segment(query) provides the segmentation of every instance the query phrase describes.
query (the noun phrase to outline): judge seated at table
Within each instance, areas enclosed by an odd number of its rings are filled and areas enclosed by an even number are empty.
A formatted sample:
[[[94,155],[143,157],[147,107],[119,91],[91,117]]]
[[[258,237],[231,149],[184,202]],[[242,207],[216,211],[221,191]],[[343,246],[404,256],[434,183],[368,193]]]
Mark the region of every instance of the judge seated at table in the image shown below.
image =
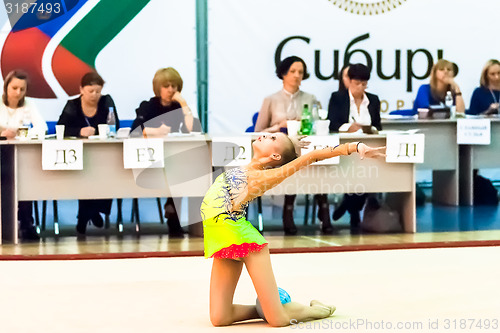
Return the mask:
[[[82,77],[80,88],[80,96],[67,102],[58,121],[58,125],[65,125],[65,136],[86,138],[97,134],[99,124],[106,124],[109,112],[114,112],[116,128],[119,129],[119,120],[113,99],[108,95],[102,95],[102,90],[105,82],[97,72],[89,72]],[[99,228],[103,227],[103,218],[99,213],[110,214],[112,199],[105,199],[103,200],[79,200],[79,205],[76,230],[80,234],[85,234],[88,222]]]
[[[419,108],[428,108],[434,105],[445,105],[445,98],[448,92],[451,92],[453,99],[453,104],[456,108],[456,113],[460,113],[463,114],[465,110],[464,100],[459,86],[455,80],[456,73],[458,72],[458,67],[448,60],[440,59],[434,65],[431,70],[430,83],[421,85],[418,91],[415,99],[413,108],[414,114],[417,114]]]
[[[131,136],[136,137],[164,137],[170,133],[188,133],[194,130],[198,131],[200,128],[198,119],[194,118],[192,113],[181,93],[183,86],[183,81],[178,71],[171,67],[160,69],[156,72],[153,81],[153,86],[154,96],[148,101],[143,101],[136,110],[136,117],[132,125]],[[183,237],[184,232],[181,226],[176,207],[173,198],[167,198],[164,208],[169,230],[169,237]]]
[[[45,134],[47,129],[47,125],[32,99],[26,97],[28,85],[28,75],[22,71],[15,70],[8,73],[4,79],[4,83],[2,99],[0,103],[0,133],[4,138],[11,139],[15,139],[19,128],[24,125],[32,126],[31,131],[37,134]],[[39,240],[39,236],[34,227],[34,221],[32,212],[33,208],[33,201],[18,201],[18,219],[20,222],[20,236],[23,241]]]
[[[365,126],[372,126],[377,130],[381,130],[380,105],[379,96],[366,92],[368,81],[370,77],[370,71],[368,67],[362,64],[353,64],[348,67],[347,74],[349,78],[349,86],[346,90],[342,90],[332,93],[329,104],[328,117],[330,120],[330,130],[333,132],[355,132],[362,129]]]
[[[490,59],[485,65],[481,73],[480,82],[480,86],[475,89],[472,95],[469,108],[465,113],[472,115],[485,115],[498,114],[500,105],[500,62],[495,59]]]
[[[362,64],[350,64],[347,70],[348,81],[344,83],[347,89],[339,89],[339,91],[332,93],[329,104],[328,113],[328,117],[330,120],[330,130],[333,132],[356,132],[364,129],[362,127],[369,127],[370,131],[374,131],[381,130],[380,107],[379,96],[366,92],[367,84],[370,77],[370,71],[368,67]],[[366,194],[345,194],[343,200],[334,212],[332,218],[337,221],[344,215],[346,211],[350,213],[350,224],[353,232],[358,231],[360,220],[360,212],[363,207],[366,200]]]
[[[191,111],[181,93],[183,85],[183,81],[179,73],[172,67],[160,69],[156,72],[153,81],[153,89],[155,96],[148,101],[143,101],[136,110],[136,117],[132,125],[131,136],[163,137],[170,133],[187,133],[193,131],[193,127],[195,120]]]

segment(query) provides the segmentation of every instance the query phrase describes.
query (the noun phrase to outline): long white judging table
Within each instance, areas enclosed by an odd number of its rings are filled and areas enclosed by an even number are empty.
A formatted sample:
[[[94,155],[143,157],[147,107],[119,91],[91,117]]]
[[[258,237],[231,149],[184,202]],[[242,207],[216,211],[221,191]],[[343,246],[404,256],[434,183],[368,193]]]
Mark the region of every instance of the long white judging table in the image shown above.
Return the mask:
[[[42,145],[40,141],[8,141],[0,142],[2,176],[1,183],[1,224],[2,240],[16,243],[18,238],[17,213],[17,200],[45,200],[162,197],[172,196],[193,198],[196,202],[192,204],[190,221],[199,221],[199,203],[212,182],[211,137],[204,135],[199,136],[169,137],[164,140],[165,165],[164,169],[147,169],[137,176],[131,169],[123,169],[123,140],[83,140],[84,158],[84,169],[79,171],[42,171]],[[266,194],[373,193],[385,192],[390,206],[399,211],[405,232],[416,232],[415,191],[415,166],[411,163],[387,163],[383,160],[360,160],[357,155],[341,157],[339,165],[314,165],[302,170]],[[362,141],[372,146],[383,146],[386,142],[385,135],[340,135],[340,142]]]
[[[472,205],[474,184],[473,169],[500,168],[500,162],[500,121],[499,117],[484,117],[490,120],[491,128],[491,143],[487,145],[457,145],[457,119],[433,120],[429,119],[419,120],[382,120],[383,130],[407,130],[416,129],[425,134],[425,150],[424,163],[417,165],[417,169],[433,169],[433,201],[440,204],[455,205]]]
[[[403,131],[418,129],[420,133],[425,134],[425,142],[424,163],[417,165],[417,169],[424,170],[432,170],[433,176],[432,198],[434,203],[449,205],[458,205],[460,201],[466,200],[460,198],[460,185],[461,181],[460,166],[460,147],[457,143],[457,123],[455,119],[431,120],[419,120],[415,119],[409,120],[390,120],[384,119],[382,122],[382,127],[384,131],[398,130]]]
[[[463,203],[467,205],[473,205],[473,195],[474,183],[473,170],[476,169],[500,168],[500,118],[486,118],[490,119],[491,131],[491,143],[488,145],[465,145],[461,146],[460,164],[461,182],[461,198],[463,198]]]
[[[186,135],[177,137],[167,137],[164,141],[164,152],[165,168],[145,169],[141,172],[135,172],[131,169],[125,169],[123,159],[123,140],[118,139],[98,140],[83,139],[83,170],[46,171],[42,170],[42,141],[24,141],[14,140],[0,141],[1,183],[0,240],[18,243],[17,204],[18,200],[57,200],[80,199],[125,198],[182,197],[191,197],[188,221],[192,222],[201,221],[198,210],[202,199],[212,182],[211,151],[211,138],[206,135]]]

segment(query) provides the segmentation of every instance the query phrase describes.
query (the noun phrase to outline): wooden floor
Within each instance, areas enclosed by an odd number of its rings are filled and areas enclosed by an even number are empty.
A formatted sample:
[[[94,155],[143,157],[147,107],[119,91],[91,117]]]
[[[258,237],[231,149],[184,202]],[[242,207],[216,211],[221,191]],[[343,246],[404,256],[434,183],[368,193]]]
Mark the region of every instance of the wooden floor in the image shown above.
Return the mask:
[[[478,247],[472,248],[424,249],[327,253],[275,254],[270,256],[278,285],[288,291],[294,301],[307,305],[312,298],[337,306],[337,310],[331,318],[278,329],[270,328],[262,319],[222,328],[214,328],[209,321],[209,281],[212,260],[196,257],[105,260],[22,261],[0,261],[0,332],[12,333],[50,332],[55,333],[103,333],[228,332],[295,331],[317,332],[499,332],[500,287],[500,266],[497,262],[500,255],[500,247]],[[242,304],[255,304],[256,295],[249,274],[244,269],[235,293],[234,302]]]
[[[162,257],[189,256],[203,256],[203,238],[187,236],[183,239],[169,239],[168,235],[118,236],[107,236],[97,235],[80,238],[70,236],[66,237],[47,237],[36,243],[25,243],[17,245],[7,244],[0,246],[0,260],[42,259],[76,259],[109,258]],[[374,234],[352,235],[348,234],[332,235],[323,235],[317,234],[290,236],[285,236],[280,232],[263,233],[268,242],[272,253],[330,252],[365,250],[400,249],[421,248],[500,245],[500,230],[486,230],[478,231],[426,233],[404,234],[388,234],[380,235]]]
[[[281,207],[274,212],[267,210],[263,236],[268,240],[272,253],[331,252],[366,250],[473,246],[485,246],[500,245],[500,206],[453,207],[428,204],[417,209],[417,234],[371,234],[351,235],[349,228],[348,213],[340,220],[333,223],[334,235],[321,235],[318,223],[302,225],[300,215],[296,220],[299,232],[297,236],[284,236],[281,223]],[[48,224],[48,229],[42,232],[42,240],[36,243],[4,244],[0,245],[0,260],[73,259],[199,256],[203,256],[203,241],[201,237],[187,236],[183,239],[169,239],[167,225],[156,222],[141,223],[141,230],[138,234],[135,229],[136,225],[127,221],[124,232],[119,234],[113,224],[109,229],[98,229],[92,226],[88,226],[86,238],[77,238],[75,234],[74,216],[75,206],[60,204],[60,236],[55,236],[52,222]],[[157,219],[156,201],[142,200],[142,218]],[[296,212],[300,213],[302,209],[297,207]],[[249,221],[257,220],[254,215]],[[193,227],[184,226],[186,230]]]

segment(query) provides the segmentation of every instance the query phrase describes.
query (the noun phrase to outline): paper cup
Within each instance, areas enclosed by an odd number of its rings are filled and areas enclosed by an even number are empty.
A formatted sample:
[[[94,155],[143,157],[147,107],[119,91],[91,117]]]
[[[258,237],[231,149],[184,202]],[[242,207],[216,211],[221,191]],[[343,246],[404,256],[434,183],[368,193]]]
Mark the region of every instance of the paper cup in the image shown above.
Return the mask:
[[[328,135],[329,133],[329,128],[330,120],[326,119],[328,120],[319,120],[315,121],[316,135]]]
[[[300,130],[301,122],[297,120],[288,120],[287,123],[287,129],[288,135],[295,136],[293,135],[297,135],[299,130]]]
[[[108,138],[109,132],[109,126],[106,124],[99,124],[98,127],[98,131],[99,137],[100,139],[104,139]]]
[[[26,140],[28,137],[29,127],[25,126],[22,126],[18,128],[17,134],[20,140]]]
[[[418,118],[421,119],[425,119],[429,118],[429,109],[427,108],[419,108],[417,109],[418,113]]]
[[[56,139],[58,140],[62,140],[64,139],[65,125],[57,125],[55,126],[56,134]]]

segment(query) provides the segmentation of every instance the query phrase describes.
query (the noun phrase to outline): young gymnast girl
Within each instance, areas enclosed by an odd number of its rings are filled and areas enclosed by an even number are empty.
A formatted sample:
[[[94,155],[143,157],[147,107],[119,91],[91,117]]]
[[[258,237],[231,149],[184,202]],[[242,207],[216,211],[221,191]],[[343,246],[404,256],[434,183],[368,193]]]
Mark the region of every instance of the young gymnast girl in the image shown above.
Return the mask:
[[[264,317],[271,326],[280,327],[290,325],[292,319],[296,322],[320,319],[331,316],[335,310],[335,306],[327,306],[315,300],[311,301],[309,306],[293,302],[280,301],[280,295],[272,269],[269,250],[266,240],[246,219],[245,210],[250,201],[260,196],[296,172],[316,161],[357,152],[362,159],[384,156],[385,147],[373,148],[358,142],[344,144],[313,151],[297,158],[294,143],[284,133],[274,133],[262,136],[253,142],[253,157],[250,163],[244,167],[231,169],[220,175],[208,190],[201,206],[201,213],[203,217],[205,257],[213,259],[210,286],[210,320],[214,326],[224,326],[241,321],[260,318],[256,305],[247,305],[233,304],[234,292],[244,264],[252,280]]]

